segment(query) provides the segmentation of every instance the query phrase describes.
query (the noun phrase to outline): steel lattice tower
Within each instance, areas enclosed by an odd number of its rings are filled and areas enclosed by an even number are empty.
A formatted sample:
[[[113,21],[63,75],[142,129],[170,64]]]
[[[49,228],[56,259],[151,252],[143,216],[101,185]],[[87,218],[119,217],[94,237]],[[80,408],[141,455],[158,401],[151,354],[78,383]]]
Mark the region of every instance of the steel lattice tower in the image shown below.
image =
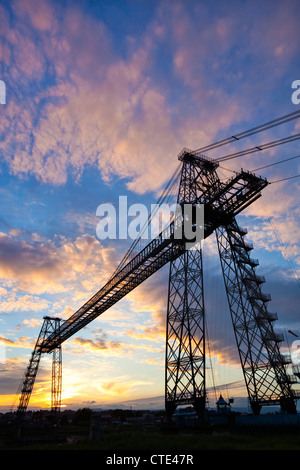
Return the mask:
[[[169,420],[178,404],[193,403],[199,415],[203,417],[205,405],[205,342],[203,285],[202,256],[201,249],[194,249],[184,253],[178,260],[172,262],[170,267],[168,299],[166,347],[166,389],[165,394],[167,415]]]
[[[293,392],[290,386],[296,379],[287,374],[285,366],[288,360],[280,352],[279,343],[283,340],[283,336],[275,333],[273,325],[278,315],[269,312],[267,306],[271,299],[269,295],[262,292],[261,286],[265,280],[254,271],[259,261],[251,259],[249,253],[253,247],[244,241],[245,232],[238,225],[234,218],[227,226],[216,229],[216,236],[228,301],[241,364],[251,406],[254,414],[259,414],[261,407],[269,403],[280,405],[283,411],[296,414],[296,409]]]
[[[46,339],[52,334],[58,334],[60,325],[60,319],[55,317],[51,317],[45,316],[44,320],[27,368],[23,380],[17,413],[19,418],[22,418],[27,408],[35,381],[42,353],[44,352],[43,345]],[[62,367],[62,356],[61,345],[59,345],[52,351],[52,366],[51,401],[51,407],[53,414],[60,410],[61,402]]]
[[[165,403],[167,418],[170,420],[175,409],[178,404],[193,403],[199,415],[203,418],[205,405],[205,332],[203,286],[203,268],[201,244],[197,243],[192,249],[188,249],[178,258],[170,263],[167,314],[166,339],[166,367],[165,390]],[[184,161],[182,168],[177,204],[183,208],[181,212],[183,217],[185,213],[184,209],[185,205],[192,205],[197,199],[197,188],[194,181],[198,181],[199,166]],[[180,236],[184,237],[185,233],[181,232]]]
[[[54,349],[52,353],[53,357],[52,362],[52,368],[51,399],[51,406],[52,412],[56,414],[60,411],[61,405],[62,381],[62,349],[60,344],[58,347]]]
[[[286,373],[287,359],[280,353],[279,343],[283,338],[275,333],[273,327],[276,315],[268,312],[267,306],[270,296],[262,293],[261,288],[264,278],[256,275],[255,266],[259,263],[248,256],[253,246],[246,243],[243,237],[247,232],[239,227],[234,216],[229,218],[215,209],[211,203],[205,204],[207,198],[214,200],[213,194],[218,188],[218,204],[226,206],[232,197],[225,193],[216,171],[217,166],[208,160],[196,160],[183,153],[181,157],[183,162],[178,199],[179,204],[195,204],[200,202],[206,206],[205,219],[215,231],[223,275],[234,332],[249,399],[254,414],[259,414],[262,405],[279,404],[284,412],[296,413],[295,396],[290,384],[297,381]],[[166,413],[169,420],[178,405],[193,404],[200,419],[204,419],[206,397],[205,382],[205,316],[203,282],[203,267],[201,247],[187,251],[177,259],[170,263],[167,319],[166,352],[166,383],[165,387]],[[244,186],[240,188],[243,195]]]

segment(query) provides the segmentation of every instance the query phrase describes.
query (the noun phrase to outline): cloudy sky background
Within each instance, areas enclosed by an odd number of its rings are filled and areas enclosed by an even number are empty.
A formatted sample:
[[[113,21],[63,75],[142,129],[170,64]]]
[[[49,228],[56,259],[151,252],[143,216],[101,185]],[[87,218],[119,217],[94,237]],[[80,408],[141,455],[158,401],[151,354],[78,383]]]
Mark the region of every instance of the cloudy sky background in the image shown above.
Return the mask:
[[[0,339],[1,343],[0,406],[6,410],[12,403],[45,315],[67,318],[101,287],[114,270],[131,241],[100,241],[96,236],[98,204],[110,202],[117,205],[119,195],[127,195],[129,203],[153,204],[178,164],[177,156],[183,147],[195,149],[300,109],[291,99],[293,81],[299,79],[300,34],[299,23],[300,6],[298,1],[220,1],[114,0],[108,1],[2,0],[0,4],[0,79],[6,83],[6,105],[0,105],[0,176],[1,180],[0,245]],[[68,406],[96,405],[164,395],[165,326],[168,271],[166,267],[94,322],[63,344],[63,405]],[[254,243],[253,257],[261,261],[257,272],[267,278],[263,291],[272,295],[270,311],[278,313],[277,330],[285,333],[290,346],[295,338],[286,334],[288,328],[300,335],[299,294],[300,236],[299,178],[267,186],[262,197],[239,217],[239,223],[248,228],[247,240]],[[204,249],[206,298],[211,358],[216,384],[234,383],[235,387],[221,387],[224,394],[242,396],[246,390],[235,388],[242,378],[236,351],[214,238],[210,237]],[[225,162],[219,174],[225,180],[242,167],[251,170],[300,154],[298,141]],[[231,146],[207,153],[214,158],[300,132],[300,121],[296,120]],[[51,357],[42,358],[31,406],[49,406]],[[263,169],[257,172],[273,181],[300,173],[299,159]]]

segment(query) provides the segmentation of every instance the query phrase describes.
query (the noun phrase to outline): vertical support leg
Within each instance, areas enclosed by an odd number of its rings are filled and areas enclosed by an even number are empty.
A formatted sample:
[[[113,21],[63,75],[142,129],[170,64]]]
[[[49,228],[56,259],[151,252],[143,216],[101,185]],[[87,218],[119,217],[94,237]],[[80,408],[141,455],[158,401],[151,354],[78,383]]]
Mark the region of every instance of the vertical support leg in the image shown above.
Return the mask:
[[[21,392],[17,413],[18,420],[22,421],[24,415],[27,409],[37,374],[41,356],[45,351],[43,347],[44,342],[48,336],[58,329],[60,324],[60,319],[48,317],[44,317],[44,320],[27,368],[22,383]],[[60,397],[61,390],[61,350],[55,353],[55,359],[53,359],[53,364],[55,364],[55,370],[54,374],[55,378],[55,387],[52,382],[52,390],[55,389],[55,407],[60,402],[60,398],[58,403],[58,397]],[[56,377],[60,377],[58,382]],[[52,373],[52,381],[53,379],[53,371]],[[57,385],[59,381],[59,385]]]
[[[30,398],[39,366],[41,355],[41,350],[39,346],[39,338],[33,351],[27,368],[23,379],[17,412],[18,419],[21,419],[26,411]]]
[[[59,411],[60,411],[61,405],[62,378],[62,352],[61,345],[53,350],[52,369],[52,377],[51,400],[51,405],[52,413],[56,416]]]
[[[205,339],[204,316],[202,255],[201,249],[193,249],[187,251],[179,258],[171,263],[170,267],[167,317],[165,399],[167,419],[170,421],[177,406],[181,404],[192,404],[200,418],[204,419],[205,403]]]
[[[286,359],[280,354],[279,342],[283,339],[273,331],[273,323],[276,319],[276,315],[269,313],[267,307],[267,303],[271,297],[262,293],[261,288],[264,279],[256,274],[255,267],[258,262],[250,258],[249,251],[253,248],[242,239],[246,232],[239,227],[235,219],[227,226],[216,229],[216,235],[223,274],[231,316],[242,368],[251,406],[254,414],[259,414],[262,406],[275,404],[280,405],[283,410],[290,413],[296,413],[293,392],[291,388],[290,379],[286,372]]]

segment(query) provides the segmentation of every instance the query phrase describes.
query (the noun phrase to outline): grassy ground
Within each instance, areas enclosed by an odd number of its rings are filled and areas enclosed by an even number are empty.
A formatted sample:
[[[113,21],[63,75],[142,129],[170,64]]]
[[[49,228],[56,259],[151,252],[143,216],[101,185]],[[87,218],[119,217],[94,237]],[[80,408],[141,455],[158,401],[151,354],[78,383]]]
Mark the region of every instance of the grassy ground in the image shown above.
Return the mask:
[[[34,442],[35,437],[28,439],[27,443],[13,442],[2,445],[1,450],[98,450],[110,451],[133,450],[167,451],[172,452],[210,450],[300,450],[300,431],[290,432],[284,430],[271,433],[260,431],[256,433],[252,432],[244,433],[224,431],[217,433],[181,433],[173,434],[163,433],[158,430],[146,431],[135,429],[130,430],[118,429],[120,430],[107,429],[100,435],[98,440],[92,442],[89,438],[87,429],[82,429],[70,430],[69,428],[68,432],[63,431],[59,431],[64,439],[55,441],[50,439],[44,442],[38,441]],[[52,434],[52,439],[56,437]]]
[[[126,435],[112,435],[106,438],[106,442],[92,443],[84,440],[73,444],[62,445],[60,449],[79,450],[97,449],[108,450],[144,450],[167,451],[180,452],[178,451],[207,450],[300,450],[300,436],[249,436],[233,434],[221,435],[218,436],[214,435],[175,436],[168,436],[154,435],[142,436],[134,434]]]

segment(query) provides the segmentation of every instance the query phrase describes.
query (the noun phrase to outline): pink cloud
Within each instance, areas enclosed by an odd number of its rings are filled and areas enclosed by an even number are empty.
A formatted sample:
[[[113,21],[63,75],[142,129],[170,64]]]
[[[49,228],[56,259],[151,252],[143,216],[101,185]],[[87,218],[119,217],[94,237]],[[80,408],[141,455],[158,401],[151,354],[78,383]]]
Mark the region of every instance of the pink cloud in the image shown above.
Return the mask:
[[[18,13],[20,17],[29,15],[34,26],[40,25],[40,35],[42,50],[36,50],[25,23],[19,31],[9,30],[10,43],[14,56],[23,59],[11,64],[16,77],[25,74],[32,77],[35,73],[39,76],[44,73],[45,61],[50,61],[59,78],[58,84],[45,91],[39,91],[26,111],[27,116],[22,113],[20,105],[12,100],[7,108],[8,116],[1,125],[5,140],[0,144],[14,174],[31,173],[42,181],[54,184],[65,184],[70,169],[76,178],[80,178],[82,172],[87,165],[98,166],[104,179],[109,179],[112,173],[129,180],[128,189],[141,193],[150,190],[157,190],[177,165],[177,155],[183,146],[198,144],[204,133],[207,139],[215,135],[219,125],[228,125],[236,112],[236,106],[231,104],[225,119],[216,111],[209,120],[200,113],[197,119],[177,120],[177,114],[167,102],[164,90],[150,82],[147,73],[155,39],[162,37],[162,31],[157,35],[159,24],[155,21],[140,43],[133,48],[131,55],[126,61],[115,56],[112,52],[108,33],[104,25],[86,16],[77,8],[65,12],[61,26],[62,35],[58,36],[56,22],[53,27],[52,36],[46,35],[47,25],[45,17],[53,15],[48,3],[43,3],[40,9],[34,10],[34,2],[26,1]],[[228,28],[224,22],[219,24],[220,36],[228,36]],[[13,156],[9,156],[9,150],[14,146]],[[46,101],[38,114],[36,110]],[[30,135],[31,131],[34,138],[32,143]],[[187,33],[183,27],[182,35]],[[83,37],[80,31],[85,31]]]
[[[280,2],[276,4],[269,16],[258,17],[252,28],[250,36],[250,46],[254,52],[260,52],[264,54],[266,60],[275,60],[276,67],[272,69],[273,73],[281,73],[281,67],[297,54],[299,43],[299,26],[297,18],[298,14],[297,7],[297,2],[290,2],[288,8]]]
[[[44,31],[52,31],[56,29],[56,22],[55,11],[50,2],[45,0],[41,0],[37,2],[33,0],[14,0],[12,3],[15,13],[18,16],[23,20],[29,18],[32,24],[37,30]]]
[[[73,242],[61,238],[57,244],[49,241],[44,241],[32,243],[15,238],[0,232],[0,251],[1,255],[0,268],[0,277],[3,283],[10,282],[15,292],[25,291],[29,294],[56,293],[79,289],[86,294],[86,298],[99,288],[99,283],[108,278],[116,266],[114,250],[110,248],[106,251],[96,239],[86,235],[80,236]],[[85,281],[93,279],[93,283],[87,285],[91,292],[87,292]],[[27,297],[27,303],[34,302],[35,298]]]
[[[103,22],[87,16],[78,8],[59,10],[60,15],[53,11],[51,3],[43,2],[35,9],[34,2],[28,0],[20,5],[19,19],[30,18],[31,25],[38,30],[41,50],[37,50],[31,36],[31,30],[26,21],[11,31],[7,20],[3,19],[4,26],[7,30],[12,56],[20,58],[20,64],[11,60],[12,71],[17,78],[23,74],[32,77],[36,70],[37,76],[43,75],[46,61],[56,73],[56,83],[46,90],[37,90],[33,101],[21,104],[11,99],[0,126],[4,139],[0,145],[13,173],[17,175],[31,173],[41,181],[53,184],[65,184],[69,171],[77,180],[87,166],[97,167],[108,182],[112,174],[129,180],[128,189],[141,193],[160,188],[177,165],[177,155],[183,146],[194,148],[210,143],[220,132],[235,123],[249,118],[256,104],[248,98],[247,91],[254,93],[258,81],[241,83],[241,94],[227,92],[225,87],[217,88],[212,78],[223,72],[226,83],[241,79],[242,70],[232,70],[231,48],[237,47],[261,57],[273,48],[287,47],[292,36],[288,29],[295,32],[295,23],[291,12],[285,12],[279,40],[271,31],[266,42],[262,41],[263,27],[272,30],[278,24],[282,10],[275,8],[270,18],[257,21],[250,32],[240,20],[240,8],[233,14],[224,13],[218,18],[209,22],[208,8],[196,3],[190,12],[181,3],[162,3],[153,22],[138,43],[132,39],[131,49],[126,60],[117,56],[112,47],[109,33]],[[187,106],[183,100],[175,107],[168,101],[168,91],[150,75],[155,50],[165,38],[169,39],[170,54],[176,74],[185,84],[184,96],[189,95]],[[47,18],[62,17],[61,23],[55,22],[49,35]],[[193,11],[201,23],[201,35],[198,22],[194,20]],[[262,54],[258,53],[263,42]],[[289,58],[294,49],[291,45]],[[250,39],[250,46],[245,43]]]

